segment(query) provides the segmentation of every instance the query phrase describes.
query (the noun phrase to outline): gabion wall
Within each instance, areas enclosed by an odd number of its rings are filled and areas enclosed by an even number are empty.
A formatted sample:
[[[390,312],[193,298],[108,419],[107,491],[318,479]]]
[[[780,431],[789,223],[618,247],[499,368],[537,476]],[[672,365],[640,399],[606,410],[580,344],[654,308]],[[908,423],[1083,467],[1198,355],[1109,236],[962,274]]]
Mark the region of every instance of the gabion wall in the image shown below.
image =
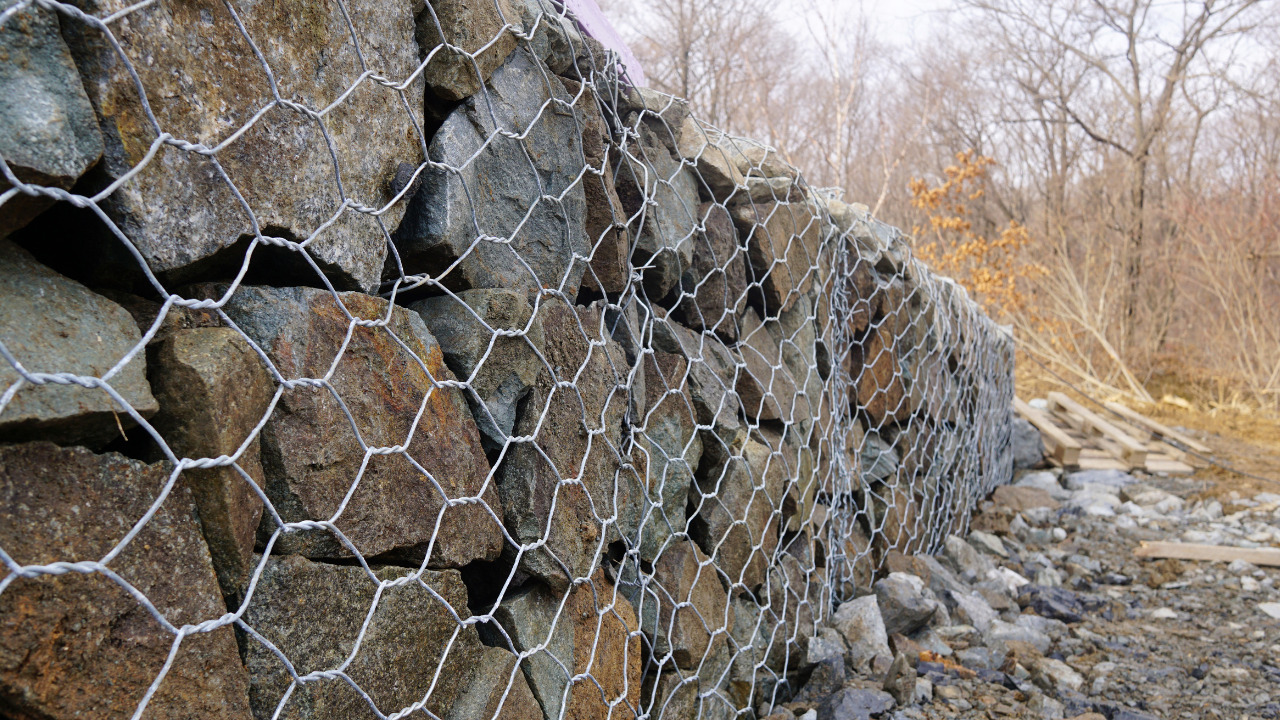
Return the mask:
[[[627,85],[604,50],[559,9],[536,0],[80,0],[0,0],[0,559],[0,715],[9,718],[439,718],[450,719],[748,718],[794,686],[816,624],[867,585],[888,551],[928,551],[965,524],[974,501],[1010,476],[1011,341],[955,286],[914,261],[900,233],[807,181],[767,147],[702,124],[682,101]]]

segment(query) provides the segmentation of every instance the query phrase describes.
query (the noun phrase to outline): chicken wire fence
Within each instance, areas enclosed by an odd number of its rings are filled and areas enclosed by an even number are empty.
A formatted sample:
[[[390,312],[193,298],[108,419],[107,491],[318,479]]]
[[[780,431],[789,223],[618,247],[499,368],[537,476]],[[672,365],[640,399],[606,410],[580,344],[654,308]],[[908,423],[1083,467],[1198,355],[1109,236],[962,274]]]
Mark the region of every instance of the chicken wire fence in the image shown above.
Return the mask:
[[[839,603],[865,591],[889,552],[930,552],[965,525],[974,503],[1011,474],[1012,343],[960,289],[914,260],[904,238],[831,190],[813,187],[772,149],[701,123],[682,100],[629,86],[614,58],[558,7],[540,0],[344,0],[236,1],[2,0],[0,8],[0,125],[0,297],[0,559],[0,715],[17,717],[462,718],[743,718],[789,698],[808,664],[809,641]]]

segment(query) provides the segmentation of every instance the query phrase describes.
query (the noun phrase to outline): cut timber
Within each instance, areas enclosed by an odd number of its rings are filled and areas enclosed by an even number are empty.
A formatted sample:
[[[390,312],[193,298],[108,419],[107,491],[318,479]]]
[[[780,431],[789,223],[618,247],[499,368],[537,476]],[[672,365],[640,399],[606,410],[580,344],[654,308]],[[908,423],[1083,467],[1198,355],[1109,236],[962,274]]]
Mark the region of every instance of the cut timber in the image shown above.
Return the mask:
[[[1146,462],[1145,468],[1148,473],[1158,473],[1168,475],[1192,475],[1195,469],[1191,466],[1177,459],[1170,457],[1149,456]]]
[[[1145,466],[1147,455],[1146,447],[1113,425],[1069,398],[1060,392],[1050,392],[1048,398],[1051,407],[1062,410],[1079,418],[1082,422],[1082,432],[1097,432],[1120,446],[1118,457],[1134,466],[1140,468]]]
[[[1156,435],[1166,439],[1175,441],[1201,454],[1208,454],[1213,451],[1206,446],[1188,437],[1115,402],[1106,402],[1105,407],[1127,419],[1130,423],[1144,427]]]
[[[1236,560],[1242,560],[1256,565],[1280,567],[1280,548],[1258,548],[1254,549],[1211,545],[1171,542],[1144,542],[1134,552],[1135,557],[1152,558],[1167,558],[1193,560],[1230,562]]]
[[[1074,467],[1080,462],[1081,444],[1072,438],[1049,418],[1019,398],[1014,397],[1014,405],[1016,412],[1040,431],[1048,446],[1050,457],[1063,467]]]

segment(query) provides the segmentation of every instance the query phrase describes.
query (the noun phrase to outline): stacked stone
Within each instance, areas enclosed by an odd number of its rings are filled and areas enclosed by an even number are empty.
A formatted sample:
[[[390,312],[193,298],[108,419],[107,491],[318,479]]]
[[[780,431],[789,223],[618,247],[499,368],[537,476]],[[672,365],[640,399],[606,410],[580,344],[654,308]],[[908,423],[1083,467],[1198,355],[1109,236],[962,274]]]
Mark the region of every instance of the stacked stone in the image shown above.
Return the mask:
[[[1011,345],[959,290],[912,260],[902,235],[805,180],[769,148],[704,126],[681,100],[620,84],[607,51],[546,0],[189,3],[85,0],[66,5],[0,0],[0,358],[0,545],[8,574],[0,584],[0,714],[44,718],[103,717],[356,718],[420,712],[452,718],[731,717],[773,703],[812,671],[810,641],[836,601],[865,592],[888,551],[929,550],[966,521],[973,500],[1010,475]]]

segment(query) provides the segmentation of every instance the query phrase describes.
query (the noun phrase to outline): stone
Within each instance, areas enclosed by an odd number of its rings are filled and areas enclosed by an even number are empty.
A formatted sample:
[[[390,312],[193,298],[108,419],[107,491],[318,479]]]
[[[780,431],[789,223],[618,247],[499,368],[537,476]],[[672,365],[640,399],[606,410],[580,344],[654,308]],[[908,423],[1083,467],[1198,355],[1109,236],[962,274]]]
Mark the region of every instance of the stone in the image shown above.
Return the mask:
[[[998,614],[982,596],[975,592],[964,593],[952,591],[951,598],[954,603],[953,617],[960,622],[976,628],[979,632],[986,633],[998,618]]]
[[[741,195],[746,186],[746,180],[734,161],[737,151],[731,147],[722,149],[723,136],[713,129],[704,126],[693,117],[685,117],[681,127],[677,149],[679,156],[694,163],[700,180],[707,190],[706,194],[717,201],[726,202]]]
[[[585,233],[590,255],[589,267],[583,276],[583,287],[600,295],[616,296],[625,292],[631,283],[630,250],[631,236],[628,225],[628,216],[618,196],[610,157],[617,155],[610,142],[609,132],[594,91],[572,80],[561,78],[568,92],[579,97],[575,106],[582,122],[582,147],[587,166],[582,178],[585,204]]]
[[[695,332],[670,319],[659,317],[653,323],[652,346],[658,351],[680,354],[689,361],[689,392],[700,424],[713,428],[712,441],[704,441],[704,454],[710,462],[708,466],[721,463],[732,453],[733,439],[740,437],[745,440],[746,431],[739,418],[741,403],[736,390],[737,378],[746,371],[738,366],[739,360],[714,334]]]
[[[745,253],[738,243],[737,231],[728,210],[719,204],[705,203],[698,207],[700,225],[695,236],[691,263],[684,271],[680,283],[681,298],[677,309],[685,324],[694,330],[711,330],[729,343],[738,340],[738,328],[735,317],[747,301],[747,279]]]
[[[983,633],[987,646],[998,653],[1005,653],[1014,645],[1018,643],[1024,643],[1034,649],[1040,655],[1046,654],[1053,643],[1052,638],[1041,630],[1024,623],[1013,624],[997,619],[992,621],[991,627]]]
[[[860,343],[854,343],[850,351],[848,370],[855,384],[857,409],[865,413],[871,429],[879,429],[890,423],[905,419],[910,412],[906,384],[897,346],[897,340],[888,324],[882,323],[869,329]]]
[[[890,481],[897,475],[900,463],[898,451],[875,432],[871,432],[866,434],[859,450],[859,454],[864,475],[869,482],[883,482]]]
[[[177,458],[238,457],[235,464],[261,488],[267,485],[260,459],[260,439],[253,431],[267,412],[275,391],[274,381],[259,357],[237,331],[223,327],[178,330],[149,350],[153,390],[161,409],[151,422]],[[255,489],[233,466],[183,470],[182,481],[190,488],[222,592],[228,598],[241,596],[252,570],[255,539],[264,504]]]
[[[769,566],[767,584],[760,592],[768,602],[768,611],[779,627],[766,661],[769,667],[780,673],[792,668],[801,667],[808,655],[808,646],[817,626],[816,619],[822,611],[825,600],[822,590],[825,579],[824,570],[804,566],[798,558],[789,554],[782,554]]]
[[[532,307],[522,293],[508,289],[477,289],[460,292],[454,297],[444,296],[424,299],[408,306],[418,313],[439,344],[447,365],[456,376],[471,383],[465,395],[487,447],[497,450],[503,447],[513,432],[519,403],[528,396],[543,364],[537,355],[545,343],[540,318],[535,318]]]
[[[580,32],[574,19],[566,16],[563,10],[547,0],[511,0],[518,9],[521,24],[525,32],[532,35],[528,42],[531,49],[553,72],[560,76],[589,77],[593,71],[603,68],[605,63],[605,50],[595,39]]]
[[[643,122],[636,127],[637,134],[622,153],[616,171],[615,184],[627,217],[639,224],[631,228],[635,239],[632,263],[641,276],[645,294],[651,302],[661,301],[679,283],[684,270],[692,264],[700,200],[697,183],[692,170],[674,159],[658,135]]]
[[[957,536],[952,535],[945,538],[943,550],[943,562],[949,565],[963,580],[970,581],[985,578],[988,572],[994,569],[994,564],[989,557],[982,554],[969,543]]]
[[[1022,608],[1031,610],[1040,616],[1057,620],[1067,623],[1078,623],[1084,620],[1085,603],[1072,591],[1059,587],[1045,587],[1033,584],[1020,587],[1017,596],[1018,603]]]
[[[810,408],[805,398],[797,396],[797,384],[783,360],[780,348],[754,310],[750,307],[742,315],[741,338],[738,348],[746,368],[737,375],[736,389],[748,416],[761,420],[780,420],[792,422],[810,418]]]
[[[535,584],[507,597],[494,613],[518,653],[532,652],[536,646],[544,646],[521,662],[530,687],[547,717],[579,718],[583,720],[605,720],[617,714],[617,709],[610,714],[610,704],[622,703],[626,707],[638,707],[641,689],[641,642],[637,632],[639,624],[631,606],[604,577],[603,571],[597,571],[588,582],[573,587],[564,601],[544,585]]]
[[[840,658],[842,662],[847,650],[845,643],[838,631],[833,628],[824,626],[819,628],[809,642],[805,661],[805,665],[813,665],[832,658]]]
[[[664,658],[669,652],[676,667],[687,670],[697,669],[712,648],[713,634],[720,631],[715,643],[722,643],[733,623],[727,594],[715,569],[706,555],[689,540],[673,540],[654,561],[652,574],[642,586],[637,582],[635,591],[626,590],[628,597],[641,620],[641,628],[649,638],[655,659]]]
[[[1039,431],[1029,422],[1019,416],[1015,416],[1011,419],[1012,425],[1011,442],[1013,450],[1014,471],[1039,467],[1044,463],[1045,451],[1042,437]]]
[[[1274,619],[1280,620],[1280,603],[1274,602],[1266,602],[1262,603],[1258,603],[1257,607],[1261,612]]]
[[[476,426],[461,391],[434,383],[454,380],[438,344],[417,313],[361,293],[334,294],[311,288],[273,288],[240,286],[224,307],[227,316],[265,352],[285,380],[327,377],[327,388],[301,382],[284,392],[260,435],[266,495],[285,522],[329,520],[342,507],[333,523],[365,558],[387,555],[416,567],[431,546],[430,567],[459,567],[477,559],[495,559],[502,549],[502,509],[491,483],[485,488],[489,467]],[[352,552],[327,529],[292,530],[277,537],[275,551],[322,559],[349,558]],[[404,447],[402,452],[367,456],[364,447]],[[265,514],[259,544],[278,528]],[[447,507],[447,500],[478,496],[483,501]],[[352,327],[352,317],[386,325]]]
[[[585,231],[585,192],[578,179],[584,168],[582,131],[572,111],[573,99],[559,78],[549,74],[527,50],[519,49],[491,76],[485,93],[469,98],[449,114],[430,142],[429,158],[450,167],[425,169],[422,187],[413,197],[393,238],[406,273],[426,273],[453,290],[505,288],[522,292],[531,299],[545,289],[558,289],[572,302],[579,289],[590,250]],[[522,139],[512,138],[498,131],[522,134]]]
[[[233,17],[224,3],[202,0],[184,6],[157,4],[129,11],[129,22],[111,30],[131,64],[121,62],[113,45],[97,27],[79,21],[62,26],[106,140],[104,156],[83,193],[90,196],[143,166],[98,205],[135,246],[152,271],[175,283],[236,273],[255,234],[306,244],[305,250],[263,245],[255,250],[251,267],[277,278],[296,276],[320,283],[304,252],[339,290],[377,291],[388,249],[385,229],[396,228],[406,208],[403,200],[392,204],[394,177],[400,163],[422,164],[423,85],[409,80],[421,60],[414,34],[415,1],[354,0],[341,6],[317,0],[244,3]],[[118,257],[137,268],[116,236],[100,227],[99,233],[73,239],[100,266]],[[213,157],[165,143],[145,165],[158,131],[146,113],[153,113],[160,129],[183,141],[211,147],[232,140]],[[272,82],[260,62],[244,62],[257,51],[271,70],[278,96],[318,112],[342,97],[321,119],[282,105],[266,109],[273,97]],[[128,0],[88,0],[77,7],[101,18],[133,6]],[[403,88],[383,85],[365,73],[407,83]],[[149,103],[143,105],[130,72],[136,71]],[[352,206],[381,209],[378,216],[354,210]],[[292,26],[304,35],[279,31]]]
[[[981,552],[997,557],[1004,558],[1008,558],[1008,552],[1002,540],[997,536],[990,533],[976,530],[970,533],[969,538],[970,543]]]
[[[910,634],[922,627],[932,618],[939,608],[938,601],[924,595],[925,585],[921,579],[913,575],[898,572],[894,572],[874,584],[874,591],[887,633]]]
[[[992,500],[996,503],[1017,512],[1038,508],[1056,509],[1060,504],[1053,498],[1050,492],[1041,488],[1012,486],[1000,486],[992,493]]]
[[[444,720],[543,720],[542,708],[530,689],[524,674],[517,666],[518,660],[517,656],[503,649],[494,647],[484,647],[475,667],[473,676],[443,716]]]
[[[1052,498],[1059,501],[1071,498],[1071,492],[1063,487],[1053,472],[1032,472],[1024,475],[1014,483],[1014,487],[1024,487],[1041,489],[1049,493]]]
[[[130,717],[166,664],[176,637],[124,588],[101,573],[15,577],[0,596],[0,691],[7,715],[62,720],[89,717],[122,719]],[[170,473],[162,464],[149,465],[112,453],[96,455],[83,448],[61,448],[47,442],[0,446],[0,546],[14,563],[30,566],[102,560],[158,500]],[[179,627],[217,620],[227,613],[187,487],[178,482],[121,553],[110,560],[109,569],[153,603],[166,620]],[[146,710],[146,718],[224,717],[249,720],[248,680],[240,661],[232,628],[227,624],[184,638]]]
[[[898,653],[895,657],[883,681],[883,688],[895,701],[900,706],[908,706],[914,703],[916,699],[916,692],[917,674],[915,668],[911,666],[909,659],[906,654]]]
[[[1068,490],[1077,491],[1085,490],[1090,486],[1104,486],[1112,492],[1116,492],[1121,488],[1138,482],[1131,474],[1116,470],[1088,470],[1074,472],[1066,475],[1065,485]]]
[[[824,233],[823,224],[807,205],[782,202],[759,204],[742,204],[733,209],[734,219],[747,250],[749,265],[748,281],[760,284],[768,314],[775,315],[788,309],[804,293],[808,292],[815,276]]]
[[[1033,662],[1030,669],[1032,682],[1049,692],[1064,687],[1074,691],[1080,691],[1084,684],[1084,677],[1062,661],[1050,658],[1039,658]]]
[[[855,670],[864,671],[872,659],[877,655],[892,655],[888,645],[888,636],[875,595],[867,595],[841,604],[832,618],[831,624],[844,638],[849,648],[848,661]]]
[[[644,393],[646,397],[642,417],[632,421],[647,470],[645,486],[650,506],[637,543],[642,559],[651,560],[671,535],[686,532],[686,506],[692,481],[702,453],[702,440],[697,431],[697,415],[688,391],[688,364],[685,358],[676,354],[655,352],[644,356]]]
[[[812,668],[804,685],[793,699],[793,702],[806,703],[815,705],[821,702],[829,695],[841,689],[847,679],[847,673],[843,657],[832,657],[822,661]]]
[[[853,688],[845,688],[828,697],[817,709],[817,720],[868,720],[893,708],[896,700],[889,694],[881,691]]]
[[[60,36],[58,12],[31,5],[9,17],[0,29],[0,55],[6,59],[0,67],[0,95],[7,100],[0,108],[0,153],[9,169],[21,182],[66,190],[102,156],[103,144],[96,117],[79,77],[70,53]],[[0,239],[22,227],[53,202],[52,198],[20,194],[9,198],[0,209]],[[16,0],[3,0],[0,10],[7,11],[16,4]],[[7,179],[0,178],[0,194],[11,188]]]
[[[747,439],[735,455],[705,474],[700,469],[696,481],[697,494],[690,497],[694,509],[689,519],[689,534],[727,576],[735,593],[740,591],[753,592],[766,578],[767,570],[778,544],[778,529],[785,478],[783,465],[764,444]]]
[[[651,717],[667,720],[699,720],[699,678],[695,675],[676,672],[661,672],[656,677],[646,675],[644,688],[641,695],[642,707],[649,707]]]
[[[316,563],[295,555],[268,557],[243,620],[248,626],[282,652],[299,675],[342,669],[384,714],[392,714],[424,700],[427,710],[442,715],[466,689],[484,651],[473,626],[460,627],[454,613],[467,617],[467,591],[457,570],[419,572],[390,567],[375,570],[372,578],[365,568]],[[368,702],[342,677],[330,677],[294,688],[279,716],[283,718],[335,719],[361,716],[370,712]],[[292,681],[288,670],[273,651],[255,637],[245,638],[243,656],[251,677],[250,698],[256,718],[272,718]]]
[[[0,341],[28,373],[71,373],[99,379],[141,343],[141,335],[131,316],[120,306],[39,264],[24,250],[7,241],[0,241],[0,330]],[[103,388],[48,382],[40,386],[25,382],[0,413],[0,439],[7,441],[45,439],[64,444],[102,445],[136,424]],[[159,409],[147,380],[145,354],[139,353],[107,381],[144,419]],[[7,391],[22,377],[8,362],[0,360],[0,387]]]
[[[629,400],[625,390],[629,369],[623,348],[604,330],[604,317],[599,306],[574,308],[557,301],[542,305],[539,310],[545,338],[544,365],[516,423],[514,435],[533,438],[510,447],[496,474],[508,531],[521,546],[545,541],[545,545],[525,552],[521,559],[521,568],[552,585],[559,592],[573,579],[589,575],[600,552],[610,543],[621,538],[635,538],[644,504],[642,487],[635,471],[622,466],[622,424]],[[573,386],[558,386],[573,381]]]
[[[416,18],[415,36],[421,57],[430,57],[423,74],[427,88],[436,96],[451,103],[461,101],[477,93],[494,72],[517,48],[517,39],[507,26],[518,17],[509,0],[499,0],[495,2],[468,0],[434,0],[419,11]]]

